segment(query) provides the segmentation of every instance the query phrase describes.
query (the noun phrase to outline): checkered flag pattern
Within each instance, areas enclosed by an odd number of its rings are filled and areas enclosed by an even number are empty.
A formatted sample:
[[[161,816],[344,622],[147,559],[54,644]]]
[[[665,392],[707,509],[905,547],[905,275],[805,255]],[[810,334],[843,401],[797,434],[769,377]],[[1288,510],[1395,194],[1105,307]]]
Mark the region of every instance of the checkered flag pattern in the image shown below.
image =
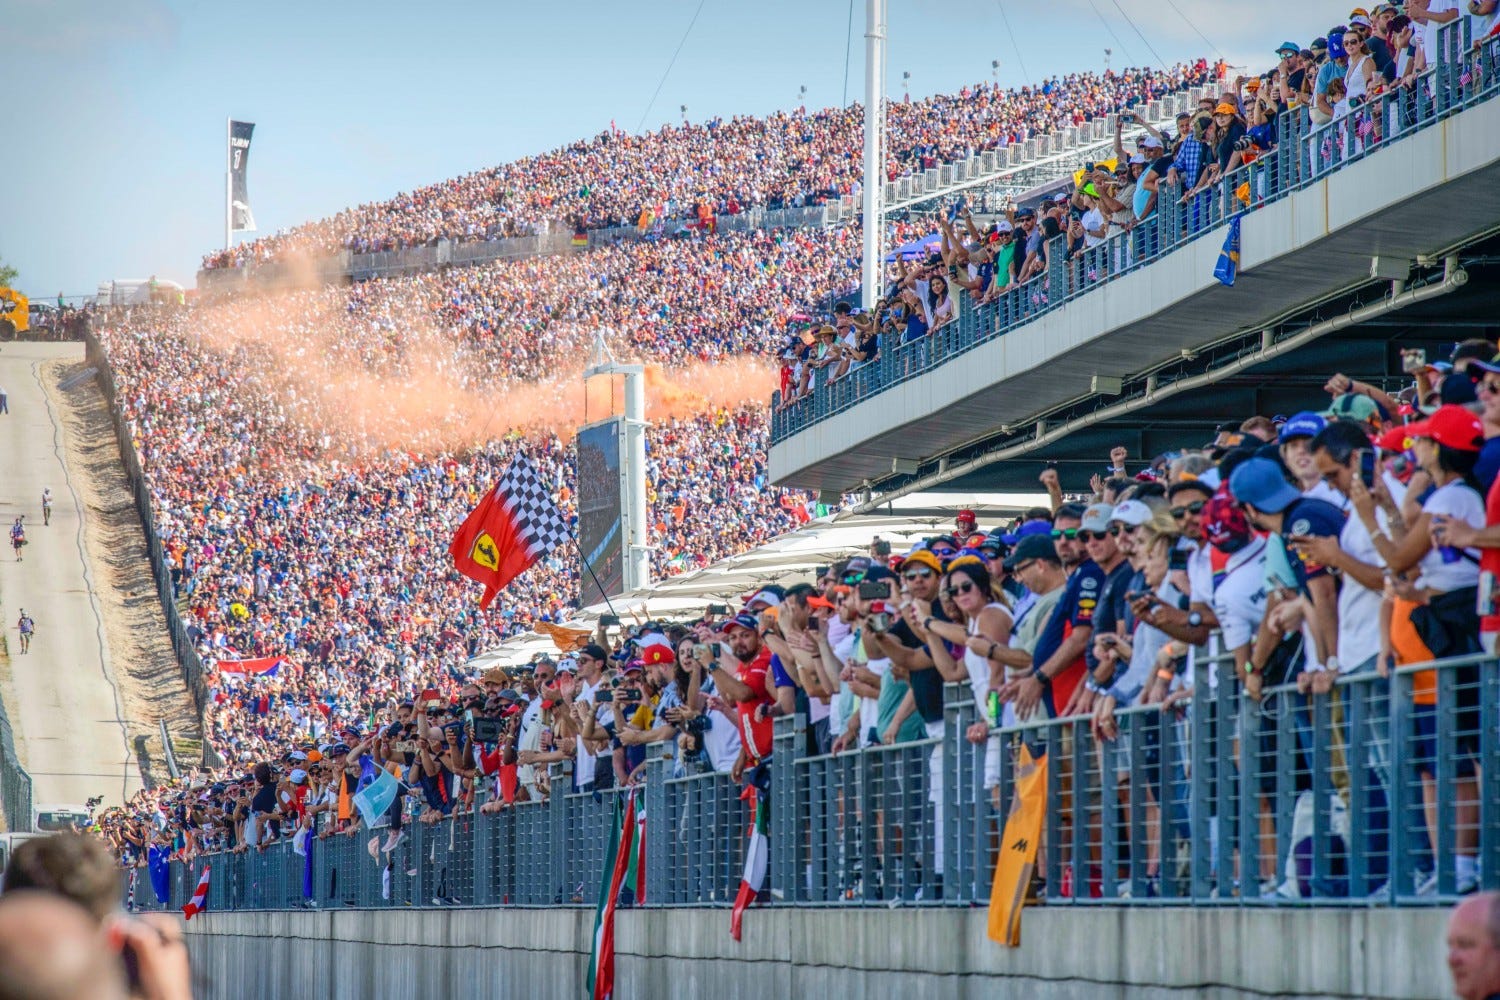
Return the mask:
[[[502,476],[496,488],[496,495],[515,526],[517,540],[525,546],[531,559],[539,559],[572,537],[567,521],[552,499],[550,491],[524,456],[518,454]]]

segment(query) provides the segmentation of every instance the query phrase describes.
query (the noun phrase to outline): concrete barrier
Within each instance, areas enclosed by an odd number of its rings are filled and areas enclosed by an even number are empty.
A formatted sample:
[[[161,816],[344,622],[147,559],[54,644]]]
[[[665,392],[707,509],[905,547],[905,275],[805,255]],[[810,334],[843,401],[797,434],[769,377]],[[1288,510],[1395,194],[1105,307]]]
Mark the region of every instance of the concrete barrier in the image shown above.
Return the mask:
[[[747,914],[743,943],[731,941],[727,909],[622,910],[617,923],[616,996],[623,998],[711,998],[715,1000],[765,1000],[769,997],[952,998],[1026,996],[1029,1000],[1271,997],[1430,998],[1450,995],[1443,942],[1446,911],[1439,909],[1334,909],[1083,907],[1028,910],[1021,949],[1005,949],[987,940],[982,909],[764,908]],[[543,998],[584,996],[593,918],[592,909],[560,908],[206,913],[187,925],[199,1000],[405,1000],[457,996]]]

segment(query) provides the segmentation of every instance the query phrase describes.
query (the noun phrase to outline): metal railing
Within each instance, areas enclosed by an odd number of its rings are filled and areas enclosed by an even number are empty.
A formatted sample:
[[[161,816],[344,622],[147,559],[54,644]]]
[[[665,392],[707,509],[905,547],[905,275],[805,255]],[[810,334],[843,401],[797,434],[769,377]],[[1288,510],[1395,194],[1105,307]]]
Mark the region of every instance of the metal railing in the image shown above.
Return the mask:
[[[889,335],[883,337],[879,357],[834,380],[819,378],[811,393],[784,404],[779,391],[772,396],[771,440],[778,443],[887,389],[932,370],[1123,275],[1148,265],[1223,226],[1232,217],[1249,213],[1318,182],[1333,172],[1493,96],[1500,87],[1500,43],[1492,38],[1475,47],[1467,18],[1442,27],[1439,46],[1443,57],[1409,87],[1398,87],[1375,96],[1328,125],[1313,126],[1306,108],[1291,109],[1279,115],[1275,148],[1201,191],[1184,193],[1180,186],[1162,184],[1156,210],[1127,233],[1115,236],[1075,257],[1068,257],[1066,236],[1055,237],[1047,246],[1047,268],[1031,280],[1000,294],[995,301],[976,307],[967,293],[958,297],[956,321],[918,341],[902,345]]]
[[[32,824],[32,779],[21,763],[16,751],[13,731],[3,703],[0,703],[0,809],[3,809],[4,829],[10,832],[30,832]]]
[[[178,610],[176,588],[162,543],[156,531],[149,484],[143,471],[129,424],[119,400],[119,393],[106,352],[94,332],[85,331],[86,364],[97,369],[97,379],[109,411],[121,459],[137,509],[146,542],[148,559],[174,652],[185,684],[193,699],[196,713],[201,723],[207,697],[201,661]],[[211,753],[205,733],[205,754]]]
[[[1360,905],[1432,903],[1477,887],[1500,888],[1500,660],[1478,656],[1340,677],[1330,693],[1299,694],[1295,683],[1268,689],[1258,702],[1242,696],[1231,656],[1200,653],[1181,704],[1130,707],[1115,714],[1119,734],[1105,739],[1087,715],[994,729],[978,746],[965,738],[977,716],[968,685],[948,685],[941,734],[921,740],[827,755],[806,755],[806,716],[780,719],[770,769],[770,886],[773,902],[804,905],[966,905],[989,900],[1000,831],[1012,806],[1021,744],[1048,760],[1046,821],[1038,859],[1036,892],[1052,904]],[[175,862],[166,905],[137,888],[137,906],[180,906],[190,897],[202,867],[212,865],[211,906],[221,908],[592,905],[603,868],[614,794],[562,791],[545,802],[521,802],[492,814],[475,809],[428,826],[409,818],[394,852],[371,854],[387,828],[317,840],[308,863],[284,840],[266,848]],[[736,896],[751,817],[740,786],[718,772],[673,777],[673,745],[657,744],[644,765],[644,906],[726,905]],[[569,764],[553,765],[552,788],[569,788]]]

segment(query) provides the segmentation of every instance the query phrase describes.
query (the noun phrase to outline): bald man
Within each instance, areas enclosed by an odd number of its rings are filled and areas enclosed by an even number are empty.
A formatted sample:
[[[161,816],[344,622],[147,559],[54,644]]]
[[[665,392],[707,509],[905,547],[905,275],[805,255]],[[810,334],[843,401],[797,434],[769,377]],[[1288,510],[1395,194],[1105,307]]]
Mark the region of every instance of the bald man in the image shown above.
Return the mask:
[[[1457,996],[1462,1000],[1500,1000],[1500,893],[1486,892],[1466,899],[1457,905],[1450,916],[1447,935],[1448,963]]]
[[[126,1000],[124,969],[117,955],[107,948],[95,919],[83,907],[52,893],[26,889],[0,896],[0,1000]]]

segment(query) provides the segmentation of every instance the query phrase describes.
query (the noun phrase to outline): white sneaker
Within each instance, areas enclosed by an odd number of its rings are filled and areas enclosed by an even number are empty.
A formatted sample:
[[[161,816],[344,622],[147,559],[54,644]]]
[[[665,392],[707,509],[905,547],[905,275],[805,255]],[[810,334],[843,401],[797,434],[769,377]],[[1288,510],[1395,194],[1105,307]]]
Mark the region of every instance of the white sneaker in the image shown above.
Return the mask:
[[[1470,874],[1459,877],[1456,884],[1456,893],[1459,895],[1467,895],[1476,892],[1479,887],[1479,880],[1477,874]]]
[[[388,835],[381,849],[383,853],[389,854],[398,846],[406,840],[406,833],[404,829],[392,830]]]
[[[1416,887],[1415,894],[1420,897],[1428,897],[1436,894],[1438,885],[1438,876],[1435,870],[1421,878]]]

